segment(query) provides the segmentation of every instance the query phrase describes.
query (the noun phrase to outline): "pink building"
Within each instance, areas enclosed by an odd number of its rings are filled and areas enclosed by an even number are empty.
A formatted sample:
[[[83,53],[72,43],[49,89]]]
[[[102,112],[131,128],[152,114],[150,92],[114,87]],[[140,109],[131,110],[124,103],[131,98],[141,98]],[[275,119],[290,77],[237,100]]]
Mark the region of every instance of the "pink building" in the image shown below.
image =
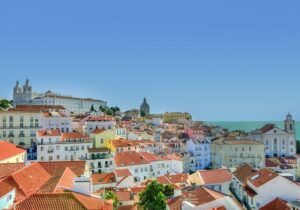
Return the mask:
[[[204,139],[205,135],[205,129],[199,126],[192,127],[188,127],[188,125],[185,130],[185,131],[191,140],[192,139]]]

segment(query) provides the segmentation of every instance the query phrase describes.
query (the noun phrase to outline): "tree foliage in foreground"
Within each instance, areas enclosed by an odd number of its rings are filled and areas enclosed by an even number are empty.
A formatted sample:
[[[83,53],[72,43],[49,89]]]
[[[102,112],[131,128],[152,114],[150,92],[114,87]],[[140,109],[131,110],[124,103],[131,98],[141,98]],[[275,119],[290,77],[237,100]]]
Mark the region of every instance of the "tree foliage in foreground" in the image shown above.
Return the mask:
[[[104,198],[107,200],[113,200],[113,209],[116,210],[117,210],[119,206],[119,202],[115,194],[111,191],[106,191],[104,195]]]
[[[165,185],[160,184],[156,181],[152,181],[152,182],[148,184],[146,189],[145,190],[145,191],[140,194],[140,205],[143,206],[144,210],[154,210],[152,209],[159,210],[165,210],[166,208],[166,197],[168,197],[174,194],[174,190],[173,186],[169,185]]]

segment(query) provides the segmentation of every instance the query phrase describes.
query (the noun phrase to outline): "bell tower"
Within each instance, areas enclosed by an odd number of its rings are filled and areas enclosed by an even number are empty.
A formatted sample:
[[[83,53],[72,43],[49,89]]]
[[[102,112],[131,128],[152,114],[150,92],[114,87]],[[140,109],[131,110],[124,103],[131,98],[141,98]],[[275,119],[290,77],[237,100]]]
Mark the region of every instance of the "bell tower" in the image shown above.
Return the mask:
[[[289,133],[294,134],[295,132],[295,121],[293,119],[291,114],[289,112],[286,117],[286,120],[284,121],[285,127],[285,131]]]

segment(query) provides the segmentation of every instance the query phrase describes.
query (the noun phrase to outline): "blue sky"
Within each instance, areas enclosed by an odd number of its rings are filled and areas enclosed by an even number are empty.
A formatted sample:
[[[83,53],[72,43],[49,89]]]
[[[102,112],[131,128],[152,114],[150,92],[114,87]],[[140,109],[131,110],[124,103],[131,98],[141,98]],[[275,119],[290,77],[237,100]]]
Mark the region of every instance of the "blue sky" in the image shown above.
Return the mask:
[[[189,111],[197,120],[281,120],[289,110],[296,119],[300,119],[300,58],[300,4],[299,0],[281,1],[272,0],[260,1],[201,1],[197,0],[185,1],[170,0],[158,1],[151,0],[87,1],[0,1],[0,97],[12,98],[12,86],[18,78],[22,84],[28,76],[35,91],[51,90],[70,95],[92,97],[107,100],[110,105],[117,105],[124,109],[138,107],[144,96],[148,98],[153,113],[168,111]]]

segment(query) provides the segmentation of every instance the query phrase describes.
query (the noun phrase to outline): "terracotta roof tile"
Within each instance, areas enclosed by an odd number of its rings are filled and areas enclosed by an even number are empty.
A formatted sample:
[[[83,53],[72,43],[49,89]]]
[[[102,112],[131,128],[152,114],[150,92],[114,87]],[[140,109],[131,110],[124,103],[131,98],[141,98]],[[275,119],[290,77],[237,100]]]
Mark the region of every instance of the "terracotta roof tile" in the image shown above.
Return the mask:
[[[260,129],[262,133],[265,133],[273,129],[275,126],[274,124],[267,124],[265,125],[261,128]]]
[[[83,195],[76,193],[53,193],[51,194],[35,194],[16,205],[16,210],[36,210],[40,209],[47,210],[59,210],[63,209],[74,210],[112,210],[112,206],[104,203],[102,199],[89,196]]]
[[[60,130],[58,129],[55,129],[51,130],[39,130],[37,131],[37,135],[38,137],[42,137],[51,136],[51,137],[55,136],[59,137],[61,134],[60,135]]]
[[[188,174],[186,173],[182,173],[178,174],[174,174],[170,175],[171,174],[165,175],[171,183],[175,184],[186,183],[187,183],[188,178]]]
[[[56,171],[60,171],[64,172],[67,167],[71,169],[76,176],[79,177],[85,173],[86,167],[86,161],[52,161],[50,162],[39,162],[40,165],[51,175],[52,175],[58,172]]]
[[[14,189],[14,188],[13,186],[8,184],[4,182],[0,182],[0,199]]]
[[[9,176],[14,173],[20,170],[25,167],[25,163],[2,163],[4,164],[0,164],[0,177],[4,177]]]
[[[247,178],[254,175],[257,171],[253,169],[250,165],[246,164],[244,164],[240,166],[233,172],[233,174],[238,180],[244,184],[246,184],[247,180]]]
[[[216,169],[214,170],[201,170],[197,171],[198,174],[204,185],[207,184],[212,184],[219,183],[230,182],[232,178],[232,176],[231,172],[227,169]]]
[[[253,175],[250,177],[248,177],[248,181],[254,185],[255,187],[259,187],[270,181],[278,176],[276,173],[268,169],[264,168],[257,172]]]
[[[258,210],[290,210],[290,208],[285,201],[284,201],[279,198],[277,198],[275,199]]]
[[[93,174],[91,175],[92,179],[92,181],[93,185],[97,184],[101,184],[116,183],[116,181],[115,174],[113,173],[102,173],[98,174]]]
[[[97,128],[91,133],[94,134],[98,134],[102,133],[106,131],[105,129],[101,129]]]
[[[85,135],[79,132],[67,132],[69,133],[65,132],[67,133],[62,133],[60,139],[61,141],[65,141],[69,139],[83,139],[88,140],[88,137]]]
[[[120,139],[116,139],[118,140],[112,140],[110,141],[112,145],[116,148],[124,147],[133,146],[140,146],[140,143],[138,141],[128,140]]]
[[[126,206],[120,206],[119,205],[118,210],[138,210],[138,206],[136,205],[128,205]]]
[[[148,164],[149,162],[147,161],[141,156],[136,152],[134,151],[130,151],[132,152],[126,152],[116,153],[116,154],[114,158],[115,162],[117,166],[117,167],[121,167],[133,165],[137,165]]]
[[[11,157],[21,154],[26,152],[27,151],[23,149],[18,147],[14,144],[4,141],[0,140],[0,160],[4,160]]]
[[[116,191],[114,192],[118,200],[122,202],[123,201],[128,201],[133,200],[132,195],[131,197],[131,192],[129,191]]]
[[[117,169],[114,171],[116,176],[119,177],[131,176],[132,175],[130,171],[127,169]]]

